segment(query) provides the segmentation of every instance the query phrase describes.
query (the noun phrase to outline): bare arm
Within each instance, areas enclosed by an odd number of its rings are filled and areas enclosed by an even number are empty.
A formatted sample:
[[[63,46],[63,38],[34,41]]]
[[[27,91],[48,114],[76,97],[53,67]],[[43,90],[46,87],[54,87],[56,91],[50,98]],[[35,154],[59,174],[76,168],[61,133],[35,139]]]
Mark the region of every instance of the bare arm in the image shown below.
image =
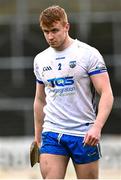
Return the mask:
[[[43,84],[36,83],[36,90],[34,102],[34,108],[33,106],[34,110],[34,120],[35,136],[35,140],[39,146],[40,143],[40,137],[42,130],[43,121],[44,117],[43,107],[44,107],[46,103],[45,99],[44,86]]]
[[[98,108],[98,113],[95,121],[93,126],[92,127],[87,133],[84,139],[85,144],[94,145],[96,145],[99,141],[101,135],[101,131],[104,125],[107,120],[110,113],[112,109],[113,101],[113,95],[111,87],[109,78],[108,73],[103,73],[91,77],[92,82],[96,90],[100,96],[100,98]]]

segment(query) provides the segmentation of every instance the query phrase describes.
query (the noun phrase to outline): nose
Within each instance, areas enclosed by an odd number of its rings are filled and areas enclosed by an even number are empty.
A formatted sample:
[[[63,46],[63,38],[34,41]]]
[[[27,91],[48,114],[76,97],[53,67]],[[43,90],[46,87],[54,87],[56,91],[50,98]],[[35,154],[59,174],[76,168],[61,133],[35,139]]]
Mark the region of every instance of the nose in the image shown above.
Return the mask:
[[[49,32],[48,37],[49,40],[52,40],[53,38],[53,33],[51,32]]]

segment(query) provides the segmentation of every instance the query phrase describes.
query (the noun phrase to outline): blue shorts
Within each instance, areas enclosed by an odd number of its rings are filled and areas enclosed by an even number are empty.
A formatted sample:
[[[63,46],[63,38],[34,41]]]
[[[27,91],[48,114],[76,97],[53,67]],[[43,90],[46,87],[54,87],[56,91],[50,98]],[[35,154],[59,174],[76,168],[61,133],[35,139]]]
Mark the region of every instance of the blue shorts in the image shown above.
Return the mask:
[[[101,155],[100,149],[100,145],[99,144],[96,146],[92,146],[86,145],[84,146],[83,140],[84,138],[79,136],[75,136],[63,134],[61,134],[53,132],[46,132],[42,133],[42,142],[41,146],[39,150],[40,150],[40,154],[45,153],[51,154],[62,155],[70,157],[74,163],[79,164],[83,164],[92,162],[97,160],[100,159]]]

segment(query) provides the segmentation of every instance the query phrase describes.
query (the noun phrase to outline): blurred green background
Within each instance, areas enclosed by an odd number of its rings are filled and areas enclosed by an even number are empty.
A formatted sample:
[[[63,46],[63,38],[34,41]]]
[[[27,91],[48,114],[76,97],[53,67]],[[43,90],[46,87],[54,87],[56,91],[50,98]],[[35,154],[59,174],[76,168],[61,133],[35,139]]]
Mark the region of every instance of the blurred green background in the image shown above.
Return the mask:
[[[68,14],[71,26],[70,33],[71,36],[89,44],[90,45],[96,47],[100,51],[104,58],[108,69],[115,99],[114,105],[108,121],[103,130],[103,134],[121,134],[121,0],[70,0],[0,0],[0,137],[11,136],[33,136],[34,132],[33,125],[33,104],[35,88],[35,78],[33,72],[33,60],[36,54],[43,50],[48,46],[39,27],[39,15],[42,10],[53,4],[57,4],[65,8]]]

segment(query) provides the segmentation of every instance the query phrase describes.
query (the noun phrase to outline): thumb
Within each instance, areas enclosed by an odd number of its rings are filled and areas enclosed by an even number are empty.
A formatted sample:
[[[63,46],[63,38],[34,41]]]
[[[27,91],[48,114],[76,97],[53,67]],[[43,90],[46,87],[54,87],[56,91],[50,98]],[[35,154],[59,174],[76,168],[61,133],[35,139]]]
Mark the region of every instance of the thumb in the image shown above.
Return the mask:
[[[83,140],[83,144],[85,145],[87,143],[85,143],[87,139],[88,134],[86,133]]]

